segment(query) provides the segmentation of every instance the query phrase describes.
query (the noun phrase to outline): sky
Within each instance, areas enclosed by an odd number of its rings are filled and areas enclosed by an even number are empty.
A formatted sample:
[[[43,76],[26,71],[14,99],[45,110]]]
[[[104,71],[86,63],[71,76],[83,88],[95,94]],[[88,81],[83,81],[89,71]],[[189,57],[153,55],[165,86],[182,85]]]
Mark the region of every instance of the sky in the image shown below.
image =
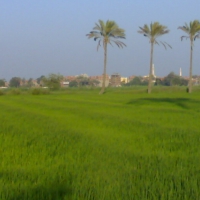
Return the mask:
[[[113,0],[39,0],[0,0],[0,79],[5,78],[8,82],[12,77],[31,78],[37,78],[44,74],[46,76],[52,73],[65,75],[64,76],[86,74],[90,76],[95,75],[101,75],[103,72],[103,49],[101,48],[97,51],[97,43],[92,39],[87,39],[86,34],[90,32],[98,21],[100,19],[105,21],[110,20],[114,20],[121,28],[125,29],[126,39],[122,41],[128,46],[120,50],[117,46],[108,46],[108,53],[107,72],[109,75],[116,73],[126,77],[133,75],[146,75],[149,73],[150,53],[150,45],[148,39],[141,34],[138,33],[139,27],[157,21],[163,25],[167,26],[170,32],[158,39],[164,41],[170,44],[173,48],[165,50],[162,46],[155,45],[154,57],[155,75],[160,76],[165,76],[171,72],[178,74],[181,67],[183,76],[189,76],[189,70],[190,44],[189,40],[180,41],[180,37],[186,33],[177,28],[196,19],[200,20],[200,0]],[[193,74],[200,75],[200,39],[195,41],[193,59]]]

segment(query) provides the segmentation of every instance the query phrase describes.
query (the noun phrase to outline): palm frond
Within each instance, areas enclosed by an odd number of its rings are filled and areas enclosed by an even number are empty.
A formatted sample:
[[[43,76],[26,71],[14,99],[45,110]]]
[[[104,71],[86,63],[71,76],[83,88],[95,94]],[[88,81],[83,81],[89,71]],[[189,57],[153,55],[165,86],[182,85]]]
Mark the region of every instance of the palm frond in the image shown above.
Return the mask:
[[[95,24],[96,26],[92,29],[95,30],[101,31],[101,27],[96,23]]]
[[[112,43],[110,42],[112,41],[107,42],[113,47]]]
[[[168,44],[168,43],[160,41],[160,43],[165,47],[163,48],[167,49],[167,47],[172,48],[171,45]]]
[[[194,40],[195,42],[196,38],[200,38],[200,33],[199,33],[195,35]]]
[[[149,35],[150,33],[149,28],[145,26],[147,26],[148,25],[144,25],[144,27],[138,27],[141,29],[137,32],[142,34]]]
[[[99,20],[98,23],[95,23],[95,27],[93,29],[90,33],[86,35],[89,38],[87,39],[94,38],[94,41],[97,41],[98,39],[97,51],[100,46],[101,46],[101,42],[103,43],[103,47],[105,47],[105,43],[109,43],[111,46],[113,42],[114,43],[120,48],[123,48],[123,46],[127,46],[122,42],[118,40],[121,39],[125,39],[125,30],[118,27],[118,26],[115,21],[113,21],[107,20],[105,24],[102,20]]]
[[[154,40],[154,43],[158,45],[159,45],[159,42],[156,40]]]
[[[169,31],[166,26],[161,25],[159,22],[155,22],[153,23],[152,23],[148,26],[146,23],[143,27],[139,27],[138,33],[143,34],[143,36],[148,37],[150,43],[159,45],[159,43],[156,39],[161,36],[165,34],[169,33]],[[167,46],[171,47],[171,46],[164,42],[161,42],[161,43],[165,48],[165,50]]]
[[[198,20],[193,20],[195,21],[191,21],[189,24],[189,26],[186,22],[184,26],[181,26],[177,28],[180,29],[183,31],[187,33],[188,37],[185,36],[185,37],[182,36],[181,39],[182,41],[183,38],[190,38],[190,40],[194,40],[199,37],[198,34],[199,36],[200,28],[200,21]]]
[[[169,44],[165,42],[165,43],[168,47],[172,49],[172,46]]]
[[[181,41],[184,39],[188,39],[190,37],[188,36],[181,36]]]
[[[97,47],[97,52],[98,50],[101,45],[101,40],[99,40]]]
[[[188,34],[189,34],[189,32],[188,28],[184,27],[186,26],[181,27],[181,26],[177,28],[180,29]]]

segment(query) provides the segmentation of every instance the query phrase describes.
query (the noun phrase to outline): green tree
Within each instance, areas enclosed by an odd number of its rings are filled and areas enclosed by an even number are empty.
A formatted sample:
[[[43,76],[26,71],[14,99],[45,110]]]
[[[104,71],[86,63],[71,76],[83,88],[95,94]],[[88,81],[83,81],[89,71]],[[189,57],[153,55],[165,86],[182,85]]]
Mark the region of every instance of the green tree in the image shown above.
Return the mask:
[[[50,74],[46,77],[43,77],[42,82],[43,82],[45,86],[49,87],[51,89],[56,90],[60,89],[61,85],[62,84],[60,84],[63,79],[63,76],[58,74]]]
[[[93,87],[94,87],[98,86],[100,82],[97,80],[89,80],[89,85]]]
[[[41,76],[40,77],[36,79],[38,84],[41,86],[43,86],[43,84],[42,79],[46,77],[43,75]]]
[[[153,77],[152,72],[153,60],[154,44],[162,44],[165,48],[166,50],[167,46],[171,48],[171,47],[168,43],[160,41],[157,40],[157,38],[165,34],[169,33],[169,31],[166,26],[161,25],[159,22],[153,22],[155,23],[151,23],[149,27],[146,23],[143,27],[138,27],[141,29],[137,32],[141,34],[142,34],[149,39],[149,41],[151,45],[150,62],[149,80],[148,85],[148,93],[151,93],[152,83],[152,79]]]
[[[29,87],[32,87],[33,85],[33,81],[32,83],[33,79],[31,78],[30,78],[27,83],[28,88]]]
[[[125,39],[125,30],[121,29],[116,23],[115,21],[109,21],[109,20],[105,23],[104,21],[100,20],[99,19],[99,24],[96,23],[94,28],[93,29],[90,33],[86,35],[90,40],[90,38],[94,38],[95,41],[98,40],[97,51],[101,44],[102,43],[103,43],[104,53],[104,64],[103,77],[103,81],[101,90],[99,94],[103,94],[105,90],[106,74],[107,56],[107,44],[113,45],[112,44],[112,43],[116,44],[119,48],[123,48],[123,46],[127,46],[124,43],[119,40],[120,39]]]
[[[191,93],[192,91],[192,69],[193,53],[193,45],[194,47],[193,42],[194,42],[196,38],[200,38],[200,22],[198,20],[194,20],[189,23],[189,26],[186,22],[185,25],[186,26],[181,26],[177,28],[180,29],[186,33],[188,35],[186,36],[181,36],[181,42],[184,38],[186,39],[190,38],[190,60],[189,77],[189,83],[188,92]]]
[[[21,80],[23,86],[26,86],[26,80],[27,79],[23,78]]]
[[[163,85],[168,86],[172,86],[174,82],[177,83],[177,77],[174,72],[170,72],[163,80]],[[175,78],[175,82],[174,80]]]
[[[69,87],[78,87],[78,82],[75,80],[69,82]]]
[[[9,83],[10,87],[20,87],[21,80],[22,79],[18,77],[15,77],[11,78],[11,79]]]
[[[81,86],[88,86],[89,84],[89,78],[87,77],[85,77],[81,75],[77,77],[76,80],[78,84],[79,88]]]
[[[139,85],[141,85],[141,81],[142,82],[140,77],[136,76],[137,77],[134,77],[131,81],[126,84],[126,86]]]
[[[0,79],[0,87],[5,87],[5,80],[4,79]]]
[[[141,85],[148,85],[148,83],[145,79],[140,76],[135,76],[131,81],[123,85],[126,86]]]
[[[140,78],[136,76],[136,77],[133,78],[130,82],[131,85],[141,85],[141,78]]]
[[[188,83],[189,82],[185,79],[177,75],[173,72],[170,72],[165,78],[161,80],[162,79],[157,78],[155,84],[156,85],[172,86],[176,86],[178,85],[180,86],[185,85],[185,87]]]

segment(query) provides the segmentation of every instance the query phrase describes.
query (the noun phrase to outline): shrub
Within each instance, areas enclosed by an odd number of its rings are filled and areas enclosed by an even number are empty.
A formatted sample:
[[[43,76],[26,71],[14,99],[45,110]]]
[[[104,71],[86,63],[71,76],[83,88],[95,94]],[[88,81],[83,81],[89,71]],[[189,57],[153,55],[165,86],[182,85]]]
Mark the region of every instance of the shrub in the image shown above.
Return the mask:
[[[3,95],[4,95],[4,93],[1,89],[0,91],[0,96]]]
[[[8,94],[17,95],[21,94],[21,91],[18,89],[12,89],[8,92],[10,93]]]
[[[49,94],[50,93],[48,89],[38,88],[34,88],[31,92],[32,95],[36,95],[45,94]]]

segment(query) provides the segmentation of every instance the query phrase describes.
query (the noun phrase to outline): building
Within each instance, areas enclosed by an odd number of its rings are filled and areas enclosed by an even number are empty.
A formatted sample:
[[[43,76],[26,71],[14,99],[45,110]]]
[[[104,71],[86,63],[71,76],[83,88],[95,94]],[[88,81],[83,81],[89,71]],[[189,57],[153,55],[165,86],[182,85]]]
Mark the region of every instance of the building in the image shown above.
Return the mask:
[[[125,84],[129,82],[129,79],[126,77],[121,77],[121,83]]]
[[[68,87],[69,85],[69,81],[62,81],[61,83],[61,87]]]
[[[110,81],[110,85],[113,87],[117,87],[121,86],[121,75],[117,73],[115,73],[111,75]]]
[[[76,80],[77,76],[65,76],[65,80],[70,82]]]

